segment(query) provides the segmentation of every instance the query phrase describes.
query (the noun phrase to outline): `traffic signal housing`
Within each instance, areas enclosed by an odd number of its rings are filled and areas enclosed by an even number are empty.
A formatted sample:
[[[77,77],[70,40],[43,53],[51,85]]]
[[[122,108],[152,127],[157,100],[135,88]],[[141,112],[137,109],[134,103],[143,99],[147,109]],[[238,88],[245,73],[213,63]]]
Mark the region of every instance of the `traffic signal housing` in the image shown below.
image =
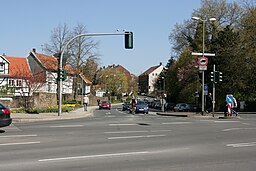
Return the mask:
[[[66,80],[67,76],[66,70],[62,70],[58,69],[57,74],[58,75],[57,78],[58,81],[61,80],[63,81]]]
[[[222,78],[222,72],[218,71],[215,71],[215,83],[219,83],[223,81]]]
[[[125,32],[124,38],[125,42],[125,48],[128,49],[133,49],[133,32]]]
[[[211,76],[210,74],[211,78],[211,82],[215,83],[215,72],[211,72]]]

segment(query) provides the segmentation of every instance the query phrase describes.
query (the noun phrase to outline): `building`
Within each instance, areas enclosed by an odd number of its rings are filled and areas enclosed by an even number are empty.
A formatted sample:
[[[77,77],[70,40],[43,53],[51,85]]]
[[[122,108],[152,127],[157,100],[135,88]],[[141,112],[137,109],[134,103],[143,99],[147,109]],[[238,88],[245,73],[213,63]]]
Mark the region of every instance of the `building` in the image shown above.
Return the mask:
[[[27,63],[26,58],[22,58],[10,56],[9,56],[4,55],[0,56],[0,89],[1,95],[3,94],[13,96],[22,96],[20,95],[28,96],[29,90],[26,85],[26,84],[25,80],[29,79],[31,76],[29,67]]]
[[[18,57],[8,56],[4,55],[0,56],[0,90],[1,94],[16,96],[31,96],[35,92],[53,93],[57,94],[57,80],[58,64],[58,60],[56,57],[38,53],[37,53],[35,48],[25,57]],[[63,68],[67,71],[67,75],[66,80],[63,81],[63,85],[62,94],[73,94],[73,85],[74,73],[68,65],[64,65]],[[81,73],[79,75],[83,83],[81,88],[84,93],[89,94],[90,92],[90,88],[92,83]]]
[[[156,82],[159,76],[163,70],[164,68],[161,62],[160,65],[151,67],[141,74],[140,74],[138,79],[139,89],[139,93],[144,94],[151,94],[154,90],[154,85]]]

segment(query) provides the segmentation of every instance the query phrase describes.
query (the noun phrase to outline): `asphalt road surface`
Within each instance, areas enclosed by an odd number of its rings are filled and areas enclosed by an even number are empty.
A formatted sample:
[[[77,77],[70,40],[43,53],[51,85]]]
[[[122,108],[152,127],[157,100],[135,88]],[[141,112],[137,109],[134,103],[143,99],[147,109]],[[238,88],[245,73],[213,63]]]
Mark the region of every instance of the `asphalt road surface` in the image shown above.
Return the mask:
[[[245,115],[238,119],[223,120],[217,119],[189,118],[170,117],[156,115],[155,111],[148,114],[139,114],[133,115],[118,108],[114,108],[111,110],[96,110],[93,117],[69,120],[27,123],[20,123],[4,128],[0,136],[0,171],[7,171],[74,171],[156,171],[214,171],[219,170],[224,171],[253,171],[256,167],[256,115]]]

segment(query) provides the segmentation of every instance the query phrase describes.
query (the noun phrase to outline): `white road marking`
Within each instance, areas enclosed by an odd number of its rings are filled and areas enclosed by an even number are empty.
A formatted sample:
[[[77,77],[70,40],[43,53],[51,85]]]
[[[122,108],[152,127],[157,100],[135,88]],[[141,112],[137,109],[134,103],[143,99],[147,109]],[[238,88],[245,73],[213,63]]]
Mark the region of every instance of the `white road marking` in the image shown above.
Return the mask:
[[[146,151],[143,151],[139,152],[134,152],[120,153],[104,154],[95,155],[81,156],[66,157],[58,158],[53,158],[45,159],[37,160],[40,162],[57,161],[66,160],[72,160],[83,159],[98,158],[114,157],[123,156],[134,155],[138,155],[150,153]]]
[[[216,123],[237,123],[241,121],[239,121],[213,121]]]
[[[249,147],[256,146],[256,142],[250,142],[248,143],[242,143],[232,144],[228,144],[225,146],[237,148],[238,147]]]
[[[34,134],[30,134],[32,135],[12,135],[0,136],[0,138],[13,138],[26,137],[35,137],[38,135]]]
[[[52,128],[67,128],[78,127],[82,127],[85,125],[59,125],[57,126],[49,126]]]
[[[0,144],[0,146],[6,146],[19,145],[25,145],[36,144],[40,144],[39,140],[38,142],[26,142],[12,143],[8,143]]]
[[[226,131],[239,130],[252,130],[256,129],[256,128],[228,128],[230,129],[225,129],[221,131]]]
[[[190,124],[192,122],[170,122],[166,123],[161,123],[165,125],[171,124],[169,125],[175,125],[186,124]]]
[[[133,126],[138,124],[109,124],[109,126]]]
[[[156,132],[168,132],[172,130],[151,130],[149,131],[122,131],[108,132],[103,132],[106,134],[119,134],[134,133],[141,133]]]
[[[110,140],[123,139],[129,139],[144,138],[148,138],[159,137],[163,137],[167,135],[145,135],[143,136],[131,136],[117,137],[111,137],[107,138]]]

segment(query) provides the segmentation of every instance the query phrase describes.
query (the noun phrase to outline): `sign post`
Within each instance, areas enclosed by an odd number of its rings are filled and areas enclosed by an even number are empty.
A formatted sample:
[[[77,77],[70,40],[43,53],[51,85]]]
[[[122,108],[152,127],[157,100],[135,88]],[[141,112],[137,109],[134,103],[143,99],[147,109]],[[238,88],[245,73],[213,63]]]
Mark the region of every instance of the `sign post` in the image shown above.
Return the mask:
[[[203,56],[198,59],[199,70],[202,71],[202,115],[204,115],[204,95],[205,97],[204,88],[204,71],[207,70],[208,58],[204,57],[207,56],[215,56],[215,54],[211,53],[204,53],[204,47],[203,49],[203,53],[198,53],[192,52],[192,55],[201,56]],[[204,41],[203,42],[204,44]]]

